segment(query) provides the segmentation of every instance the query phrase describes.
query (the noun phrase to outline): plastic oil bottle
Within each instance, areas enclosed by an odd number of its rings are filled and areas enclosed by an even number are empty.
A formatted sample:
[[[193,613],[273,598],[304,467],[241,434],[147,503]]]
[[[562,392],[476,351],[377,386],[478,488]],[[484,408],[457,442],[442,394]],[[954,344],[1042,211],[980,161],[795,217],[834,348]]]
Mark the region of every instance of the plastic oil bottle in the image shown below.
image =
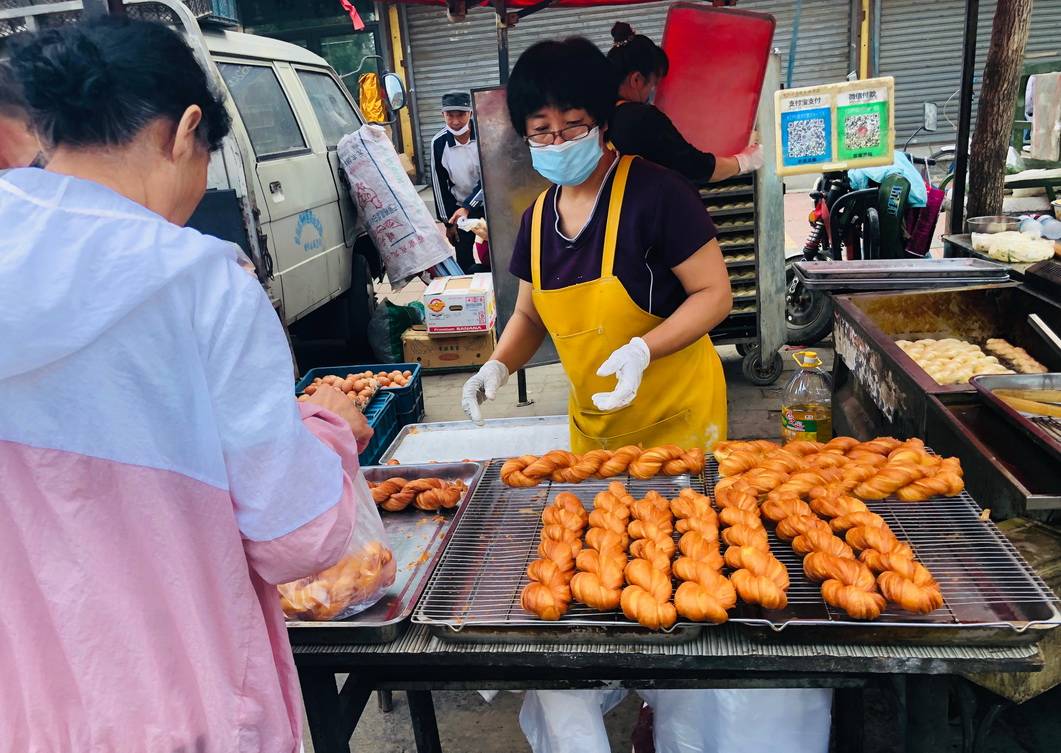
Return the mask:
[[[782,398],[781,421],[781,434],[783,441],[805,440],[825,442],[832,438],[832,380],[821,368],[822,362],[815,351],[801,351],[792,355],[800,367],[785,387]]]

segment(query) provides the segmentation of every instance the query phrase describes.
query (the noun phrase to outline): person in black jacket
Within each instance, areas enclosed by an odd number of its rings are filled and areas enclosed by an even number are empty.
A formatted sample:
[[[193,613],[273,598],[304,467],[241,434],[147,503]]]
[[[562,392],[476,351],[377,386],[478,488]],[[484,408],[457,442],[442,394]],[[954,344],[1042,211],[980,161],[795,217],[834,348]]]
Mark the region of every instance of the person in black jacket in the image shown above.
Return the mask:
[[[716,182],[757,169],[763,165],[762,148],[756,144],[733,156],[720,156],[699,150],[687,141],[665,114],[652,104],[656,86],[668,72],[669,62],[666,53],[647,36],[636,34],[628,23],[616,22],[611,31],[614,43],[607,56],[617,73],[619,101],[610,121],[609,139],[620,153],[637,155],[678,172],[695,183]]]
[[[473,254],[475,234],[460,229],[457,224],[460,219],[483,217],[483,193],[475,127],[471,117],[471,96],[466,92],[457,91],[444,94],[442,98],[442,111],[447,125],[432,139],[432,175],[437,217],[446,227],[448,237],[455,247],[458,263],[465,272],[477,271]]]

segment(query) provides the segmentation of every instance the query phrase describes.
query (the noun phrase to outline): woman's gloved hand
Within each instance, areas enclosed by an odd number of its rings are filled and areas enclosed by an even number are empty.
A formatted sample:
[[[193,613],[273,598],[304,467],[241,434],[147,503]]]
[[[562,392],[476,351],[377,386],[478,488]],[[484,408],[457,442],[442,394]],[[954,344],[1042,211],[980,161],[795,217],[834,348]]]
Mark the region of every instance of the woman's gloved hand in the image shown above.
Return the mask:
[[[750,144],[742,151],[734,155],[738,163],[740,174],[745,174],[756,171],[764,165],[764,158],[762,148],[760,144]]]
[[[498,389],[506,383],[509,376],[508,368],[501,362],[496,360],[488,360],[473,377],[467,380],[462,391],[462,408],[470,420],[481,425],[483,421],[479,406],[486,400],[493,400]]]
[[[611,411],[628,406],[634,401],[644,372],[651,360],[650,350],[644,340],[635,336],[630,342],[614,351],[597,370],[597,375],[603,377],[615,375],[618,381],[614,391],[594,394],[592,400],[597,409],[603,411]]]

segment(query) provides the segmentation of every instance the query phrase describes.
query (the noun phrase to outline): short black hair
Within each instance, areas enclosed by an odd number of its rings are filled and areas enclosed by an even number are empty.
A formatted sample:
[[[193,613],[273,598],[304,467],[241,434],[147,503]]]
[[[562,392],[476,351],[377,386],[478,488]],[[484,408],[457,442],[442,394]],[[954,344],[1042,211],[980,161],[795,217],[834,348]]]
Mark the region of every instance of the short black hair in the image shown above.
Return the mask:
[[[0,116],[16,119],[24,120],[28,119],[25,102],[19,86],[9,65],[0,61]]]
[[[129,143],[145,126],[161,117],[177,122],[190,105],[198,105],[204,113],[198,131],[203,143],[211,150],[218,148],[231,127],[222,97],[210,86],[206,74],[179,33],[161,24],[120,17],[105,17],[76,25],[47,30],[30,36],[17,46],[11,58],[12,71],[23,92],[30,118],[41,139],[50,147],[120,146]]]
[[[617,96],[617,86],[614,73],[603,53],[590,41],[582,37],[572,37],[564,40],[547,40],[532,45],[518,59],[512,71],[507,87],[507,103],[512,124],[518,134],[526,136],[526,118],[547,105],[561,109],[584,108],[598,124],[607,124],[614,109]]]
[[[664,50],[648,37],[641,34],[636,34],[631,26],[624,22],[616,22],[612,28],[611,33],[614,43],[607,55],[607,59],[614,67],[620,83],[631,73],[639,72],[647,78],[654,75],[662,78],[667,74],[669,67],[669,60]]]

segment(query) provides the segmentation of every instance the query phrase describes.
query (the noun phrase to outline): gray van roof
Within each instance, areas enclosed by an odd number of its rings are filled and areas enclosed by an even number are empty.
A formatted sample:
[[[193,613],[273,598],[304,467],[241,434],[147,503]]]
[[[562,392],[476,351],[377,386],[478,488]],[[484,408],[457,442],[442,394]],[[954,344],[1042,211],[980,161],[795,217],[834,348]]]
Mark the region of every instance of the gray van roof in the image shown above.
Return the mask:
[[[323,58],[301,47],[284,41],[266,37],[224,30],[211,30],[203,32],[208,49],[214,54],[248,57],[266,60],[275,60],[315,66],[328,67],[328,62]]]

